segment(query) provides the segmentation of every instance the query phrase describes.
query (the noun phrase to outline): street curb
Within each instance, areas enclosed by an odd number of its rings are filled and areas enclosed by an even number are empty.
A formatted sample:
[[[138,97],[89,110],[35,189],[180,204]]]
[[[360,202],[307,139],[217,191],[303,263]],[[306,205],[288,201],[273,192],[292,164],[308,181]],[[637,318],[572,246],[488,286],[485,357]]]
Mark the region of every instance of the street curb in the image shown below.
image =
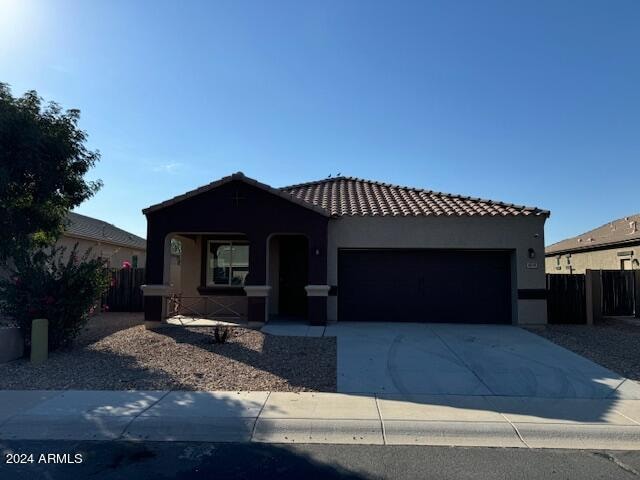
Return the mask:
[[[390,445],[422,445],[445,446],[472,446],[495,447],[514,447],[519,448],[526,447],[516,433],[511,425],[505,422],[460,422],[440,421],[388,420],[384,422],[386,443]]]
[[[384,422],[384,435],[379,420],[313,419],[233,418],[199,417],[139,417],[134,420],[125,416],[103,416],[91,418],[78,418],[65,415],[52,417],[17,415],[0,427],[0,440],[115,440],[172,442],[176,441],[231,442],[332,444],[455,446],[478,447],[580,449],[640,450],[640,426],[622,425],[526,423],[474,422],[388,420]],[[513,427],[517,428],[522,440],[518,436]]]
[[[296,393],[270,392],[143,392],[89,391],[44,392],[39,391],[0,391],[0,440],[100,440],[229,442],[462,446],[525,448],[640,450],[640,400],[578,402],[574,399],[550,399],[515,397],[501,397],[501,401],[486,405],[476,398],[418,396],[403,400],[381,396],[309,392]]]
[[[135,440],[160,441],[190,441],[213,442],[251,442],[252,431],[256,418],[188,417],[164,417],[140,416],[131,422],[122,435],[122,439]]]
[[[310,419],[286,419],[258,418],[253,436],[251,440],[255,442],[266,443],[314,443],[383,445],[384,441],[380,420]]]
[[[5,440],[113,440],[119,438],[123,430],[131,420],[131,417],[123,416],[112,416],[108,415],[90,418],[76,417],[65,415],[53,415],[49,416],[33,415],[17,415],[4,422],[0,427],[0,439]]]
[[[530,448],[556,448],[589,449],[630,450],[640,450],[640,426],[624,425],[601,425],[589,424],[585,425],[575,424],[560,424],[518,423],[514,424]]]

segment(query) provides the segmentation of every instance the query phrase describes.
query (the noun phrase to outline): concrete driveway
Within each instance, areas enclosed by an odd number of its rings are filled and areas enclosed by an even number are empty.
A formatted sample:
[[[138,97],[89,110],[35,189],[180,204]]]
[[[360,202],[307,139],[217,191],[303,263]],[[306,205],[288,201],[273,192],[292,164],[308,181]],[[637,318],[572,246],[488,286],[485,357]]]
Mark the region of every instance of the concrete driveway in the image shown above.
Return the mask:
[[[395,323],[360,323],[341,322],[326,327],[324,336],[336,336],[338,341],[338,392],[350,393],[431,394],[547,397],[559,398],[636,398],[640,392],[638,385],[603,367],[521,328],[510,326],[484,325]]]

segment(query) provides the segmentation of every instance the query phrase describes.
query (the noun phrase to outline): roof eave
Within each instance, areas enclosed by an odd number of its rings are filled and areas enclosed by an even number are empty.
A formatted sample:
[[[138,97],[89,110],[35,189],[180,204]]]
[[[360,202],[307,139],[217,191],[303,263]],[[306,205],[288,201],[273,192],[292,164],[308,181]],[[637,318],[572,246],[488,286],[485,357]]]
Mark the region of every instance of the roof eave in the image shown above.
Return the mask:
[[[575,247],[559,249],[557,250],[545,250],[545,256],[552,256],[567,253],[583,252],[620,246],[622,247],[630,245],[640,244],[640,236],[635,238],[620,241],[608,242]]]
[[[146,250],[146,239],[145,242],[145,246],[135,245],[130,244],[113,240],[108,238],[104,238],[96,237],[74,233],[72,232],[65,231],[61,234],[68,238],[91,241],[95,242],[108,244],[116,246],[134,249],[142,250]]]

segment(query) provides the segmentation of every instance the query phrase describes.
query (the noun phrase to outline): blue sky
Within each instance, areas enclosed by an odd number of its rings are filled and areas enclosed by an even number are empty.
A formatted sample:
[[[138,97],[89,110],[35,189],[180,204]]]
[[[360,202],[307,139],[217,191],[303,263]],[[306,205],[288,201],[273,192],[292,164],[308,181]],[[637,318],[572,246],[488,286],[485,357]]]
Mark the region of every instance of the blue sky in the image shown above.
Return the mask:
[[[640,210],[640,4],[637,0],[595,1],[324,1],[68,1],[0,0],[0,80],[11,85],[15,95],[34,88],[45,98],[82,111],[81,126],[90,134],[90,147],[100,149],[103,158],[90,177],[104,180],[103,190],[76,210],[145,236],[146,224],[140,209],[239,170],[275,187],[324,177],[336,173],[547,208],[553,212],[546,229],[547,244]]]

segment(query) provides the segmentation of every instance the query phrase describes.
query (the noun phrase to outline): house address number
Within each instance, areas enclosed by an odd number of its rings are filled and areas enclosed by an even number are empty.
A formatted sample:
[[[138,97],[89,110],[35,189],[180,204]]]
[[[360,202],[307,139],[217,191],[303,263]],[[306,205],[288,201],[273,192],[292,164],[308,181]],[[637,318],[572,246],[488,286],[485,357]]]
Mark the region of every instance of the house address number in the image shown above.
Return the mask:
[[[538,267],[538,263],[536,262],[527,262],[526,266],[527,266],[528,269],[537,269]]]

